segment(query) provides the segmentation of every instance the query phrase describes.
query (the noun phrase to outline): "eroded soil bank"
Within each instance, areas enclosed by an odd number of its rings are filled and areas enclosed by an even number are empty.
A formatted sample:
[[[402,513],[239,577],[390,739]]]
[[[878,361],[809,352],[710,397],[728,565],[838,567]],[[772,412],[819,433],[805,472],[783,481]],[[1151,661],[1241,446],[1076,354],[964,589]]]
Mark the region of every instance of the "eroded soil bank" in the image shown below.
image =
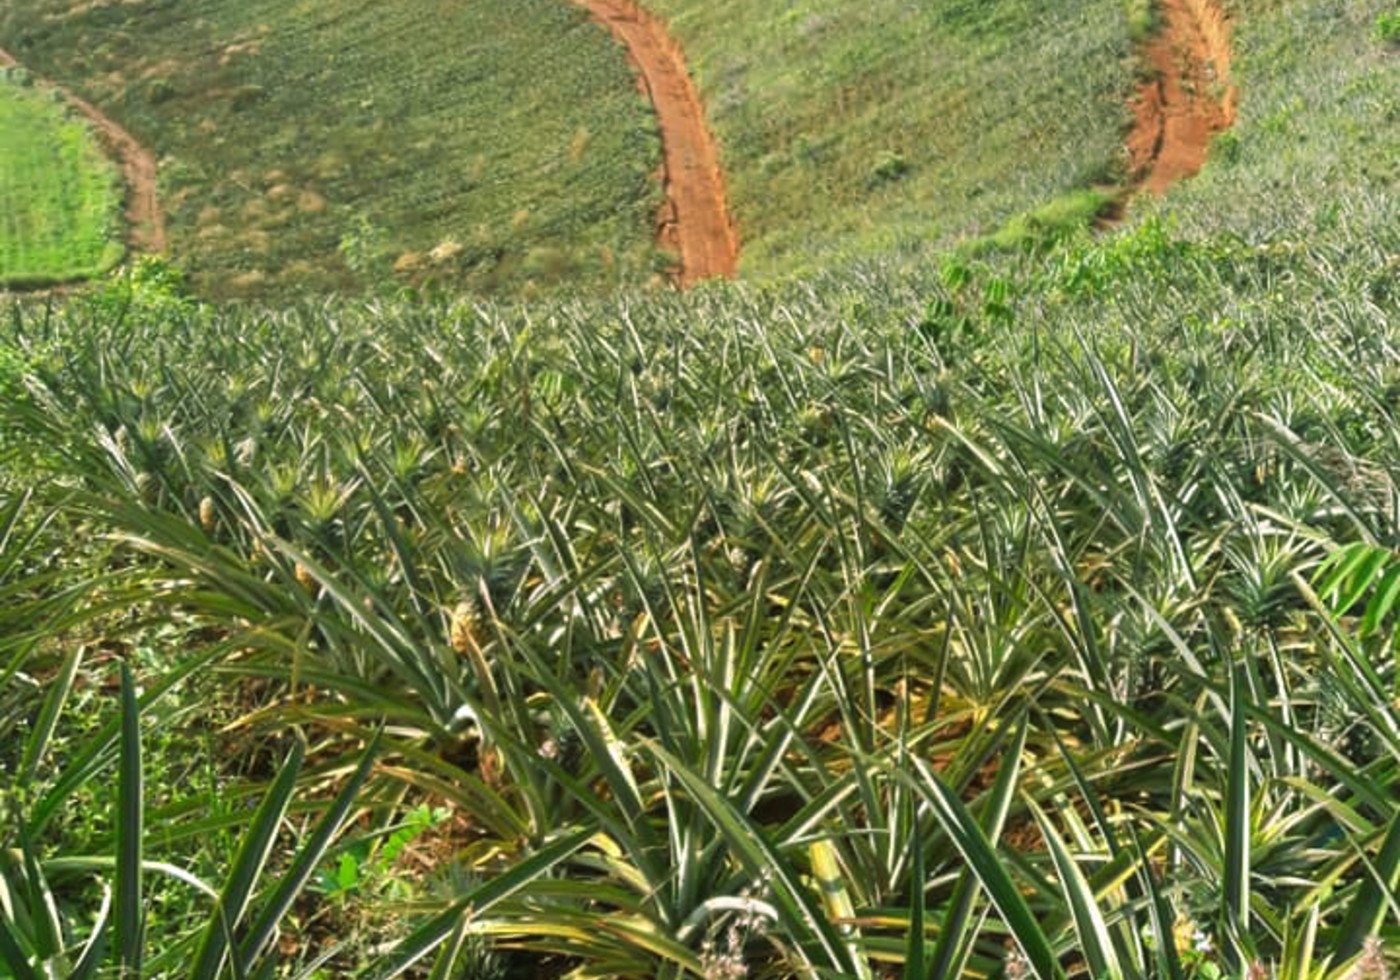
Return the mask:
[[[1127,142],[1134,189],[1160,195],[1175,182],[1196,175],[1205,163],[1213,137],[1234,123],[1238,95],[1231,82],[1231,44],[1229,23],[1218,0],[1159,0],[1160,28],[1144,52],[1152,76],[1142,85],[1134,105],[1135,124]]]
[[[574,0],[610,29],[627,50],[638,73],[641,86],[654,106],[663,145],[666,202],[658,219],[657,240],[679,254],[678,282],[684,286],[709,278],[735,276],[738,267],[739,241],[731,217],[718,151],[680,48],[661,21],[631,0]]]

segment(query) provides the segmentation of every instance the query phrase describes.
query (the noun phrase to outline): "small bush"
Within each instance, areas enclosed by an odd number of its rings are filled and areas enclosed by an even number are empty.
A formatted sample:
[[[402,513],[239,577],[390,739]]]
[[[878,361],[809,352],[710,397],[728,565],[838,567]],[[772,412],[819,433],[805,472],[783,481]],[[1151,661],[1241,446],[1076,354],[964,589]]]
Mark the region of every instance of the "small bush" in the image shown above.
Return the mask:
[[[1400,47],[1400,7],[1393,11],[1379,15],[1375,27],[1375,36],[1384,43]]]
[[[1216,135],[1212,141],[1210,150],[1212,158],[1229,163],[1235,162],[1239,159],[1241,148],[1241,142],[1237,133],[1232,130],[1227,130]]]
[[[175,96],[176,91],[172,83],[167,78],[155,78],[147,85],[147,99],[151,105],[159,105],[165,103]]]
[[[881,153],[871,171],[870,182],[872,186],[898,181],[910,173],[912,167],[904,156],[898,153],[889,151]]]
[[[265,100],[266,92],[263,86],[255,84],[248,84],[240,87],[231,94],[230,101],[231,108],[236,112],[243,112],[256,106]]]

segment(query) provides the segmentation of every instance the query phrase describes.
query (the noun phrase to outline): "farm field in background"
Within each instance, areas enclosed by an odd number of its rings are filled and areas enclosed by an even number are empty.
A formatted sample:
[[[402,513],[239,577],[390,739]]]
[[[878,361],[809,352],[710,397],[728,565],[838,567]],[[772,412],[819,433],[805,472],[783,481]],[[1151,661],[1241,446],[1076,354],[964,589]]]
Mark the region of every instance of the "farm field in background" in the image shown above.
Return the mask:
[[[657,0],[650,6],[668,19],[689,58],[720,142],[733,206],[745,242],[744,271],[751,275],[790,274],[845,254],[870,255],[895,246],[918,248],[993,231],[1009,218],[1075,190],[1113,181],[1122,144],[1125,93],[1131,91],[1133,44],[1123,0],[1070,0],[1048,4],[1028,0],[916,3],[898,1],[756,3],[748,0]]]
[[[37,286],[83,278],[107,271],[122,258],[120,206],[121,194],[116,168],[106,159],[86,123],[72,115],[52,93],[32,87],[23,72],[0,68],[0,205],[0,286]]]
[[[1272,0],[1236,0],[1230,6],[1236,17],[1234,66],[1236,75],[1247,79],[1235,127],[1216,138],[1208,165],[1195,179],[1176,185],[1162,201],[1139,200],[1138,212],[1172,218],[1190,236],[1236,236],[1250,242],[1295,241],[1302,229],[1358,241],[1368,236],[1367,227],[1400,218],[1400,48],[1377,37],[1379,23],[1396,6],[1389,0],[1277,3]]]
[[[561,0],[483,0],[446,6],[424,0],[369,5],[340,0],[288,4],[266,0],[212,0],[197,9],[169,2],[75,6],[55,0],[18,0],[0,15],[0,43],[35,69],[87,96],[125,125],[160,157],[162,202],[168,211],[171,248],[204,295],[249,297],[360,289],[376,281],[433,282],[484,292],[516,292],[530,282],[605,285],[646,282],[663,266],[652,245],[660,150],[649,112],[623,56],[605,30]]]

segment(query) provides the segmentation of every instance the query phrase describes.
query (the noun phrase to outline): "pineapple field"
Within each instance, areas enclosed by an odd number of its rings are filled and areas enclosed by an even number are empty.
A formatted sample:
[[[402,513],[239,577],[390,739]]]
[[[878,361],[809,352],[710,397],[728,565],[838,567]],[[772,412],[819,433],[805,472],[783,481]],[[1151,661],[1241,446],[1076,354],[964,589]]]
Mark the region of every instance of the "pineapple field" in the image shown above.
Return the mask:
[[[599,25],[573,4],[434,6],[434,10],[209,4],[195,17],[157,0],[112,5],[25,0],[0,15],[0,44],[111,112],[157,155],[171,238],[80,289],[4,297],[0,328],[0,977],[244,978],[1040,978],[1044,980],[1364,980],[1400,971],[1400,60],[1386,34],[1391,0],[1184,0],[1168,3],[646,3]],[[621,110],[586,141],[621,197],[551,196],[580,241],[631,241],[637,266],[491,276],[383,273],[386,257],[456,228],[365,209],[343,230],[330,192],[299,253],[250,286],[242,249],[197,239],[187,216],[226,176],[185,171],[200,121],[187,75],[158,106],[110,73],[179,36],[209,58],[251,24],[294,18],[304,31],[258,34],[282,72],[336,72],[293,55],[300,43],[365,72],[377,32],[428,31],[495,11],[511,28],[480,43],[547,88],[587,63]],[[689,69],[744,248],[736,279],[675,286],[664,226],[678,166],[651,75],[626,60],[638,24],[666,32],[657,49]],[[505,91],[506,76],[444,82],[447,48],[424,53],[422,112],[378,87],[387,135],[445,124],[448,103]],[[557,29],[600,59],[544,69],[523,35]],[[315,164],[273,140],[228,141],[229,168],[270,150]],[[542,247],[526,222],[499,240],[509,256]],[[546,176],[524,169],[502,177],[501,202]],[[277,125],[270,85],[246,132]],[[817,167],[797,162],[800,140],[821,144]]]

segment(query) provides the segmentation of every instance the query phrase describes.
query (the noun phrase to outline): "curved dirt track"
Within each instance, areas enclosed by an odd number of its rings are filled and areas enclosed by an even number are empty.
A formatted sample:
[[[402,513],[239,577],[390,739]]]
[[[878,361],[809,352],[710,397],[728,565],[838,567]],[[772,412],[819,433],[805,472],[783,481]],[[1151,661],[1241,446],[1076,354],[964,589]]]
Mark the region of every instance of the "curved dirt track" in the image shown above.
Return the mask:
[[[1194,176],[1204,166],[1213,137],[1234,123],[1238,94],[1230,83],[1231,48],[1229,23],[1219,0],[1158,0],[1161,27],[1144,52],[1154,77],[1143,85],[1134,106],[1135,124],[1127,142],[1134,182],[1132,190],[1161,194],[1175,182]]]
[[[121,168],[125,185],[125,212],[128,224],[128,245],[136,251],[159,253],[167,248],[164,223],[157,196],[157,168],[154,156],[123,128],[93,105],[54,83],[37,80],[37,84],[61,92],[67,102],[79,111],[92,125],[105,149]],[[0,48],[0,67],[23,67],[7,52]]]
[[[739,243],[729,212],[718,152],[680,48],[662,22],[631,0],[572,0],[604,24],[626,48],[637,71],[643,89],[654,106],[663,144],[666,202],[658,219],[658,240],[680,252],[680,266],[677,279],[681,286],[716,277],[732,278],[737,272]]]

